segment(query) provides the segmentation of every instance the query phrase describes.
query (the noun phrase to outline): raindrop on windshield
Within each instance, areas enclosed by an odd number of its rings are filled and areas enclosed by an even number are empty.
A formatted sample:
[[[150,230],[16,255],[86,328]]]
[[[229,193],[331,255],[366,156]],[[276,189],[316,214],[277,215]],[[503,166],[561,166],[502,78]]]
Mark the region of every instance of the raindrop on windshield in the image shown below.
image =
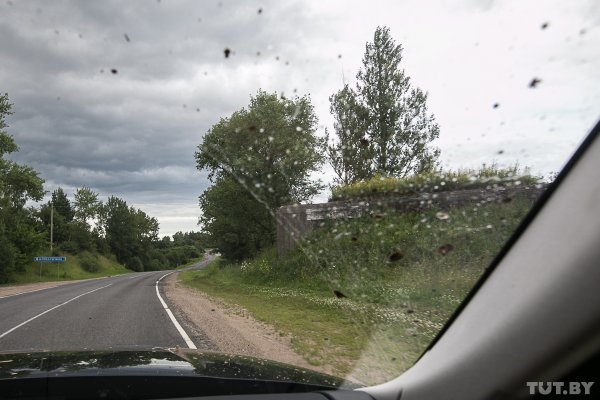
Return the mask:
[[[436,214],[436,218],[440,220],[448,220],[449,218],[449,214],[445,212],[437,212]]]

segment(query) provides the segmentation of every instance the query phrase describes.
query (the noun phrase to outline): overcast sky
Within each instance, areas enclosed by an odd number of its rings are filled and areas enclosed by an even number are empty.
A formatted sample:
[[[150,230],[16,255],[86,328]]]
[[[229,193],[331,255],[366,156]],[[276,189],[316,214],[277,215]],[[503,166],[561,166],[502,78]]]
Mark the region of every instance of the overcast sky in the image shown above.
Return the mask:
[[[321,124],[319,131],[332,126],[328,98],[346,82],[353,84],[365,49],[377,25],[389,25],[393,37],[404,47],[403,65],[413,84],[430,93],[428,104],[441,128],[440,139],[434,144],[442,150],[442,163],[446,169],[474,167],[495,161],[502,166],[517,163],[543,175],[559,169],[600,116],[600,1],[538,1],[279,1],[241,2],[225,1],[38,1],[0,0],[0,92],[7,92],[14,106],[8,129],[22,149],[12,159],[32,165],[46,181],[47,191],[62,185],[70,194],[75,187],[90,186],[104,197],[115,194],[159,219],[161,235],[198,229],[197,197],[209,185],[206,174],[195,169],[194,150],[213,123],[246,105],[259,88],[285,94],[310,94]],[[534,77],[541,81],[534,89],[528,86]],[[233,52],[225,59],[225,47]],[[325,192],[316,201],[327,199]]]

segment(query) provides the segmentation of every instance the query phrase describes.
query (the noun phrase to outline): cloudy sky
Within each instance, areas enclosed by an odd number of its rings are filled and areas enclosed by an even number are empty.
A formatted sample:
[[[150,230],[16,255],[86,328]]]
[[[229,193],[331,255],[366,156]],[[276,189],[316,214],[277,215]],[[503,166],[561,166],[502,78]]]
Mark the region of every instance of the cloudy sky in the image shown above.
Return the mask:
[[[204,133],[221,118],[246,105],[258,88],[288,95],[309,93],[316,108],[322,130],[332,125],[327,98],[346,82],[354,84],[365,46],[378,25],[388,25],[395,40],[403,45],[404,67],[413,84],[430,93],[428,103],[442,130],[436,145],[442,150],[442,163],[446,169],[474,167],[495,161],[502,166],[517,163],[543,175],[559,169],[600,116],[600,4],[597,0],[547,1],[504,1],[482,0],[452,1],[266,1],[254,2],[173,0],[117,1],[0,1],[0,92],[7,92],[14,105],[9,130],[22,149],[12,159],[32,165],[46,181],[47,191],[60,186],[71,192],[75,187],[90,186],[103,196],[116,195],[159,219],[162,235],[197,229],[197,197],[209,184],[205,173],[196,170],[193,154]],[[534,89],[528,86],[534,77],[541,81]],[[324,177],[330,177],[330,169],[324,167]],[[225,47],[233,52],[225,59]],[[327,199],[325,192],[316,201]]]

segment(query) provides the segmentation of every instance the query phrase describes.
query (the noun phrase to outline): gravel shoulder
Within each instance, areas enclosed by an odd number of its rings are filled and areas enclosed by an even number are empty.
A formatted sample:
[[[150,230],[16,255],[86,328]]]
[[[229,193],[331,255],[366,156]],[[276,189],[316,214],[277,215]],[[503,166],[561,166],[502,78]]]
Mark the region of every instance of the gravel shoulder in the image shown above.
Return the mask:
[[[187,287],[176,280],[179,274],[173,274],[165,278],[164,292],[176,316],[191,332],[190,336],[199,349],[217,351],[232,354],[249,356],[268,359],[324,372],[331,372],[311,365],[292,349],[289,338],[281,336],[275,329],[255,319],[244,309],[238,306],[226,304],[192,288]]]

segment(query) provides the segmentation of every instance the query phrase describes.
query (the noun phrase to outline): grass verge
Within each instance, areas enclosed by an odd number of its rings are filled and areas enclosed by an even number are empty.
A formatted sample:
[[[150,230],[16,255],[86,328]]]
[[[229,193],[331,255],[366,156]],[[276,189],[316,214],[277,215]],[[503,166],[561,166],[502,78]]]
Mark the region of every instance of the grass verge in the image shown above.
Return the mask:
[[[86,271],[81,267],[78,255],[66,255],[66,261],[61,263],[42,263],[32,262],[22,273],[14,274],[14,280],[11,284],[17,284],[43,282],[88,279],[133,272],[116,261],[105,257],[101,255],[97,256],[99,267],[97,271],[93,272]]]

